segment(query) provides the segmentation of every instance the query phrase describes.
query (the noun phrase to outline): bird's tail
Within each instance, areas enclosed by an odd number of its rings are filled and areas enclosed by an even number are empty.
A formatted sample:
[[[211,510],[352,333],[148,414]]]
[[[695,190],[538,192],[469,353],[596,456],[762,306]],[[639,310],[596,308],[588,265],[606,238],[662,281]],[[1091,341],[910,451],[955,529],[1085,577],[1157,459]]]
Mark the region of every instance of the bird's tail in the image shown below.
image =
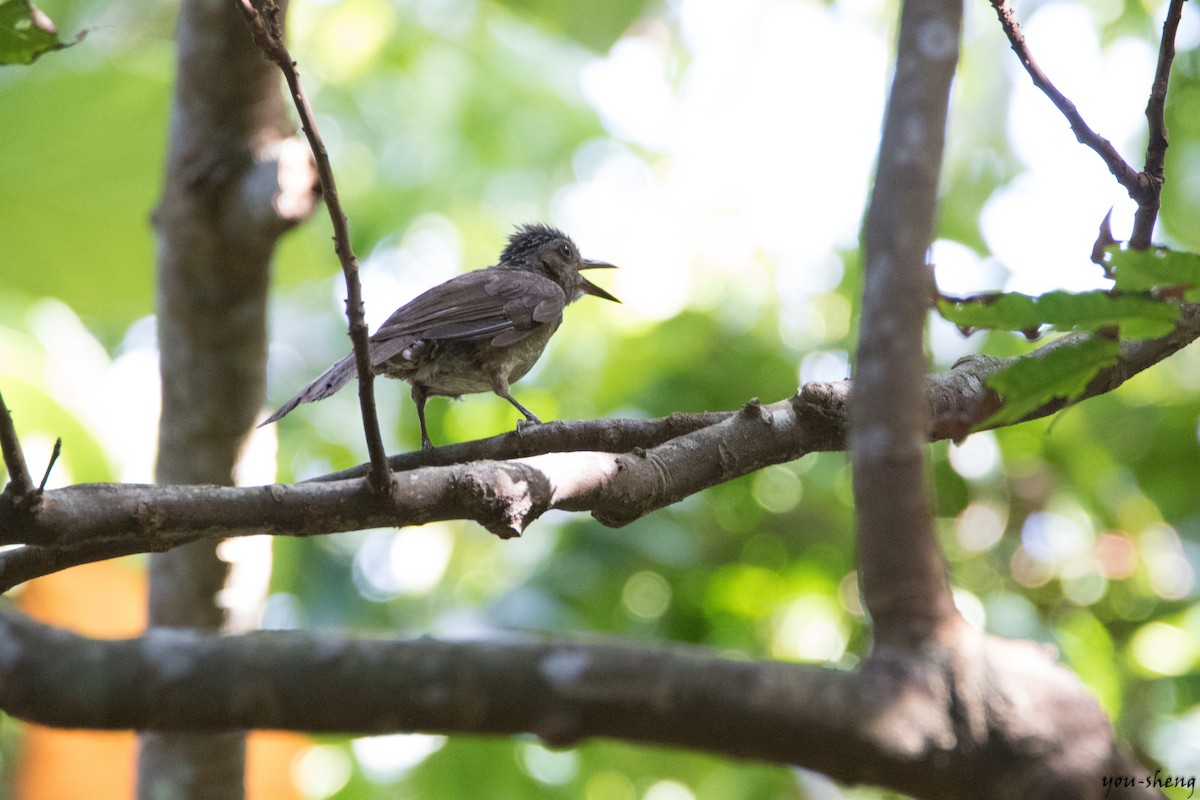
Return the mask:
[[[349,380],[357,375],[357,371],[353,353],[334,364],[320,376],[287,402],[257,427],[261,427],[279,420],[299,405],[324,399],[341,389]]]

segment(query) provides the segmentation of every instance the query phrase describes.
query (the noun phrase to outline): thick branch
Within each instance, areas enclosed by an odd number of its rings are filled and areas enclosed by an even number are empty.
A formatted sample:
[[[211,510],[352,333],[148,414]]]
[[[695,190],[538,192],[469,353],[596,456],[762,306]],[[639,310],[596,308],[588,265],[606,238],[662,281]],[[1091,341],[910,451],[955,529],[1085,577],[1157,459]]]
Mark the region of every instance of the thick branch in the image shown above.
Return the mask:
[[[482,734],[533,733],[557,747],[600,736],[811,767],[847,783],[869,782],[924,797],[962,796],[964,788],[979,798],[1102,797],[1101,776],[1137,773],[1112,745],[1112,729],[1082,685],[1036,645],[990,640],[965,629],[956,648],[939,648],[903,658],[885,652],[854,672],[804,665],[722,659],[705,650],[680,646],[654,651],[628,645],[567,642],[352,641],[295,631],[220,637],[160,629],[134,640],[89,640],[6,612],[0,615],[0,708],[21,718],[51,726],[192,731],[253,728],[348,732],[419,731]],[[1110,797],[1156,796],[1117,788]],[[1045,725],[1044,714],[1053,712],[1058,727]],[[1013,713],[1013,708],[1037,708],[1039,714]]]
[[[276,71],[261,59],[236,10],[226,0],[184,0],[176,27],[177,73],[162,197],[153,217],[158,247],[158,331],[163,398],[155,479],[167,484],[230,484],[242,444],[260,410],[265,392],[266,298],[271,258],[278,239],[312,212],[318,197],[312,161],[296,147]],[[241,798],[245,743],[240,732],[202,737],[148,734],[142,737],[138,771],[140,798]],[[215,554],[215,536],[214,540],[154,556],[150,569],[149,625],[219,628],[227,621],[216,596],[225,583],[228,565]],[[27,568],[129,549],[94,539],[54,553],[35,551],[12,556]]]
[[[145,543],[263,532],[280,535],[310,535],[369,527],[410,525],[451,518],[472,518],[501,537],[518,535],[547,509],[590,510],[605,523],[622,524],[704,488],[830,444],[828,425],[815,416],[820,410],[801,396],[768,406],[753,404],[725,421],[635,454],[554,453],[502,462],[487,461],[421,469],[403,474],[390,498],[365,490],[360,479],[248,488],[83,484],[46,493],[42,511],[31,520],[0,505],[0,542],[76,547],[89,542],[140,540]],[[815,415],[804,424],[799,421],[801,413]]]
[[[876,180],[865,224],[865,282],[851,421],[851,445],[858,528],[859,557],[865,606],[871,613],[876,641],[920,644],[957,619],[944,558],[934,533],[925,472],[924,446],[932,426],[922,384],[927,369],[922,339],[934,287],[925,256],[932,239],[951,83],[957,62],[962,16],[961,0],[905,0],[902,8],[895,76],[886,112]]]
[[[476,519],[499,535],[512,536],[547,509],[589,510],[608,524],[621,524],[703,489],[770,464],[794,460],[808,452],[844,450],[849,382],[807,384],[796,397],[766,406],[752,404],[742,411],[700,415],[673,415],[664,419],[555,422],[522,432],[455,446],[464,459],[486,451],[496,460],[419,469],[409,464],[395,499],[374,498],[361,487],[365,466],[316,481],[287,486],[233,488],[201,486],[82,485],[47,491],[37,514],[29,514],[8,498],[0,495],[0,544],[24,543],[35,546],[0,553],[0,592],[31,578],[74,565],[132,553],[165,550],[196,539],[263,532],[300,536],[381,526],[398,526],[448,518]],[[931,439],[959,438],[999,403],[985,381],[1014,360],[972,355],[948,372],[927,377],[925,401],[935,421]],[[1183,306],[1181,327],[1162,339],[1124,343],[1121,360],[1095,377],[1083,397],[1103,394],[1200,337],[1200,306]],[[1027,419],[1043,417],[1063,408],[1058,401],[1035,411]],[[1024,357],[1034,357],[1075,337],[1063,337]],[[397,457],[408,461],[422,454]]]

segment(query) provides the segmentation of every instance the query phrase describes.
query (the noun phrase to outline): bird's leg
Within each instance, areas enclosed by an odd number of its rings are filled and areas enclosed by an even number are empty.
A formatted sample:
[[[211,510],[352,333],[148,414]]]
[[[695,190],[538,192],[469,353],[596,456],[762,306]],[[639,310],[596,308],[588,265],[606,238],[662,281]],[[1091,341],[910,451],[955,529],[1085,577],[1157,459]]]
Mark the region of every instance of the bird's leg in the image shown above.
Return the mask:
[[[542,421],[534,414],[508,393],[499,396],[507,400],[521,412],[526,417],[524,421],[533,424],[541,424]]]
[[[413,383],[411,391],[411,396],[415,404],[419,421],[421,434],[421,446],[423,451],[428,451],[433,449],[433,445],[427,433],[425,414],[425,405],[428,395],[426,388],[420,384]]]
[[[524,424],[541,424],[541,420],[532,412],[515,399],[510,393],[508,381],[502,377],[498,377],[493,382],[493,392],[498,396],[506,400],[522,413],[525,418],[524,422],[519,422],[517,429],[521,430]]]

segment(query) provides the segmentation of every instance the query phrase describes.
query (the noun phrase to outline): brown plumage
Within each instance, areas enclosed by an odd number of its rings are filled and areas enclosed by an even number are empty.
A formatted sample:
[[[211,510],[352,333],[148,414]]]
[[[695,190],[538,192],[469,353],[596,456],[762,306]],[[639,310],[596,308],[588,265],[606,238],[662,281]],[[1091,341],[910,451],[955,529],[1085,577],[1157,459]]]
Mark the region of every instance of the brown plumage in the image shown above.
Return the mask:
[[[423,413],[426,400],[431,395],[457,397],[463,394],[491,391],[509,401],[529,422],[541,421],[511,395],[510,386],[532,368],[561,322],[564,307],[587,293],[619,303],[615,297],[587,280],[579,270],[614,266],[582,258],[570,237],[555,228],[537,223],[521,226],[510,238],[496,265],[458,276],[430,289],[395,311],[369,339],[370,362],[376,374],[408,381],[419,418],[423,449],[431,448]],[[336,392],[357,374],[353,353],[337,362],[261,424],[275,422],[301,404],[321,400]]]

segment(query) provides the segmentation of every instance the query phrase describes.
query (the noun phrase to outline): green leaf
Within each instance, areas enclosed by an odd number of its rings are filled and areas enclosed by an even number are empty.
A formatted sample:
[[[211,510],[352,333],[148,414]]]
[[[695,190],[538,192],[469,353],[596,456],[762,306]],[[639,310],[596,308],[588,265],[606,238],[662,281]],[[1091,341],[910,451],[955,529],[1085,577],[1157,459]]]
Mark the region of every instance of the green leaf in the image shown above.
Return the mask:
[[[1185,289],[1184,298],[1190,301],[1200,300],[1200,254],[1172,251],[1165,248],[1156,248],[1144,250],[1131,250],[1113,246],[1106,248],[1111,257],[1116,281],[1116,288],[1123,291],[1140,292],[1163,288],[1180,287]]]
[[[0,87],[0,104],[4,143],[0,169],[6,187],[20,187],[20,191],[0,191],[0,239],[4,253],[0,276],[5,288],[32,297],[53,296],[68,304],[104,339],[114,345],[130,323],[154,310],[154,239],[146,218],[161,188],[167,126],[142,124],[138,121],[165,119],[170,109],[169,53],[152,49],[140,62],[131,55],[84,70],[61,69],[64,59],[40,67],[36,79],[12,81]],[[83,273],[105,275],[103,282],[81,280]],[[54,154],[45,158],[30,158],[29,153]],[[78,136],[80,130],[92,131],[94,135]]]
[[[942,298],[937,302],[939,311],[948,321],[965,327],[1034,332],[1044,325],[1049,325],[1059,330],[1095,330],[1102,327],[1119,326],[1121,338],[1153,338],[1170,332],[1179,319],[1179,307],[1172,303],[1140,295],[1114,295],[1104,290],[1077,293],[1054,291],[1037,297],[1016,293],[988,295],[961,300]]]
[[[54,24],[42,11],[26,0],[0,0],[0,65],[17,64],[30,64],[44,53],[73,45],[60,41]]]
[[[1046,404],[1059,399],[1074,400],[1081,394],[1099,370],[1114,363],[1120,354],[1120,344],[1114,340],[1092,337],[1074,343],[1064,344],[1018,360],[989,378],[986,384],[1004,398],[1004,405],[981,424],[983,428],[1005,425],[1016,422]]]
[[[591,50],[598,53],[606,52],[629,27],[642,16],[648,4],[643,0],[609,0],[603,3],[579,3],[572,0],[497,0],[498,4],[518,10],[548,29],[565,35]]]
[[[1070,665],[1096,697],[1105,711],[1113,719],[1119,718],[1122,704],[1122,688],[1112,636],[1100,620],[1087,610],[1075,609],[1066,613],[1058,620],[1056,642]]]

